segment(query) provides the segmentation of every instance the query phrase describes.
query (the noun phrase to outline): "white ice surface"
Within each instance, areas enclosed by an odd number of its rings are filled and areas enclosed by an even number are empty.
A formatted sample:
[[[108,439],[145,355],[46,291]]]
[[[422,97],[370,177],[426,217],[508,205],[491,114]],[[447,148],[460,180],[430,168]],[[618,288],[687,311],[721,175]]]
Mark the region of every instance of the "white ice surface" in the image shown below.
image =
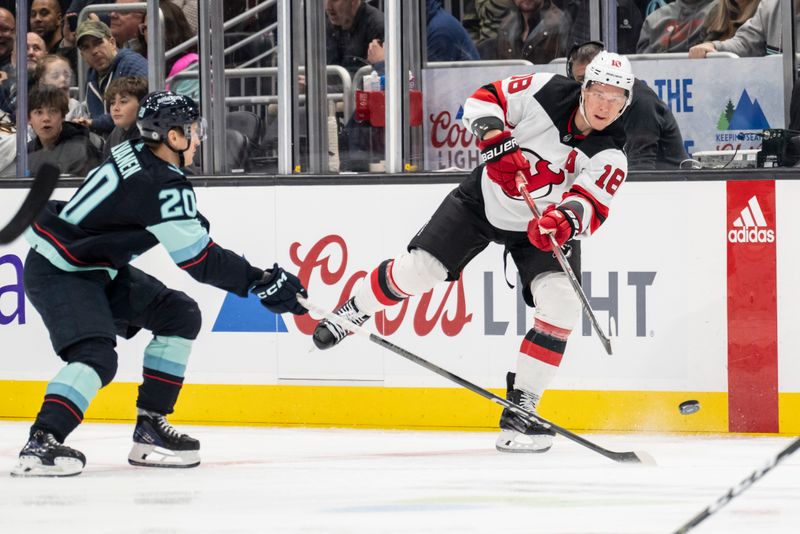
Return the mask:
[[[66,442],[86,454],[88,464],[81,476],[62,479],[17,479],[7,474],[27,436],[28,424],[0,421],[0,534],[34,533],[139,533],[143,534],[300,532],[307,533],[516,532],[576,534],[603,533],[670,533],[780,451],[790,439],[773,437],[664,436],[629,434],[587,434],[586,438],[615,451],[646,450],[659,462],[657,468],[618,464],[559,437],[549,453],[538,455],[496,453],[493,433],[227,427],[179,427],[201,441],[202,466],[189,470],[138,468],[127,465],[131,426],[84,423]],[[695,529],[699,533],[800,533],[800,453],[790,458]]]

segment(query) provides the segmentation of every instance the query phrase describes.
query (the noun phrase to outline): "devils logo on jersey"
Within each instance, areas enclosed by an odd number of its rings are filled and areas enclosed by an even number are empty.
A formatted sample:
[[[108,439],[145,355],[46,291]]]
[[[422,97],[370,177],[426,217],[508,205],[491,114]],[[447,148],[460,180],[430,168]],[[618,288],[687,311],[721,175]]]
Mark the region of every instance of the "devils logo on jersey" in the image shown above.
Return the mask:
[[[564,170],[555,166],[549,161],[544,159],[535,152],[529,149],[521,148],[523,152],[535,156],[536,160],[532,165],[531,170],[531,178],[529,181],[529,190],[533,193],[536,198],[547,196],[551,192],[554,185],[562,184],[566,178]],[[558,171],[554,172],[555,167]]]

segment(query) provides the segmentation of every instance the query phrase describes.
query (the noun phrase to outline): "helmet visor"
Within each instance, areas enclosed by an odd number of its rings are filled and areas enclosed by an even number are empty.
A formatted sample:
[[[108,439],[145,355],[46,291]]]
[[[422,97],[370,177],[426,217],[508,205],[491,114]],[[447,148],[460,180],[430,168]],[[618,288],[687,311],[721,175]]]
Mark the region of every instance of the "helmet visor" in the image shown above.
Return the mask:
[[[205,118],[200,117],[197,121],[190,124],[184,125],[184,133],[187,139],[193,136],[197,137],[200,142],[205,141],[207,137],[207,124]]]

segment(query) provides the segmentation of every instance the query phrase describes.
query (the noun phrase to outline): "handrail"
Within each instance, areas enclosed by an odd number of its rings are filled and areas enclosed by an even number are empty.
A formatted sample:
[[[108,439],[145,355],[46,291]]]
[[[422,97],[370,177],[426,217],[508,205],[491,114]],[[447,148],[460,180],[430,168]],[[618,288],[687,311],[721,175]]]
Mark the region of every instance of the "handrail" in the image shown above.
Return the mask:
[[[337,74],[342,82],[342,93],[329,93],[327,100],[336,100],[340,96],[343,101],[344,120],[346,123],[353,114],[354,100],[353,86],[347,70],[339,65],[327,65],[327,74]],[[278,67],[261,67],[259,68],[241,68],[225,69],[225,78],[245,78],[257,76],[277,76]],[[226,103],[233,100],[239,104],[258,103],[273,103],[277,97],[269,95],[255,95],[257,96],[226,97]],[[189,72],[183,71],[170,78],[169,81],[184,79],[196,79],[199,75],[197,71]],[[305,68],[300,65],[299,70],[300,75],[305,72]],[[246,101],[242,99],[250,99]]]
[[[625,57],[632,61],[645,60],[658,60],[681,59],[689,59],[688,52],[671,52],[669,53],[655,53],[633,54],[625,54]],[[706,55],[707,59],[730,58],[739,58],[739,56],[732,52],[711,52]],[[559,57],[550,61],[549,64],[557,64],[566,63],[567,59],[566,57]]]
[[[524,66],[534,66],[534,63],[523,59],[506,59],[504,60],[477,60],[455,61],[446,61],[428,62],[425,66],[425,68],[434,68],[467,67],[480,67],[503,66],[511,66],[515,65]]]
[[[248,19],[263,10],[274,5],[278,0],[267,0],[227,21],[223,25],[223,30],[227,30]],[[190,47],[198,42],[198,37],[196,36],[168,51],[166,55],[167,59]]]
[[[425,68],[436,69],[458,67],[481,67],[504,66],[535,66],[532,62],[522,59],[510,59],[506,60],[478,60],[454,61],[428,62]],[[353,87],[357,88],[361,87],[363,77],[374,69],[372,65],[364,65],[357,70],[353,77]]]
[[[275,22],[239,41],[233,44],[229,47],[224,49],[224,54],[226,55],[239,49],[245,46],[251,42],[258,39],[263,35],[277,28],[277,22]]]

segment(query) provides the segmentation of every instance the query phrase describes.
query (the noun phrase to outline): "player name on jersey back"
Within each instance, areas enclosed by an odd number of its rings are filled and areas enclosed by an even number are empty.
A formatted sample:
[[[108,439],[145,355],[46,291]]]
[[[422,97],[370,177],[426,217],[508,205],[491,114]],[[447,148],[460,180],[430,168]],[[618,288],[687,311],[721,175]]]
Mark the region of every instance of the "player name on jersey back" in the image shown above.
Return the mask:
[[[141,167],[137,157],[133,150],[133,143],[123,142],[111,148],[111,154],[116,165],[124,180],[126,179],[131,175],[141,170]]]

